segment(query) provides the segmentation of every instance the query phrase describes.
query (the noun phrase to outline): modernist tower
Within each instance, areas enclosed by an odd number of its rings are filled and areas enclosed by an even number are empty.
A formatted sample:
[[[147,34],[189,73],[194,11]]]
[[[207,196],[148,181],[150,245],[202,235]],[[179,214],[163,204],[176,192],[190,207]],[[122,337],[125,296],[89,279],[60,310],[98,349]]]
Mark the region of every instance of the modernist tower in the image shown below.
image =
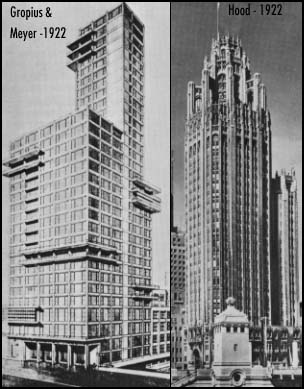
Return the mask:
[[[297,198],[297,184],[294,170],[289,173],[282,171],[280,175],[276,172],[276,176],[272,180],[272,218],[271,223],[272,249],[271,262],[272,286],[272,320],[273,324],[287,326],[294,326],[298,325],[299,313],[298,302],[299,304],[299,280],[298,257],[298,221]]]
[[[270,115],[267,108],[265,87],[258,73],[251,74],[249,61],[239,39],[224,36],[213,41],[209,60],[205,58],[202,73],[201,83],[197,86],[192,82],[188,82],[187,105],[187,118],[185,132],[185,198],[186,220],[186,251],[188,279],[188,321],[190,326],[199,326],[213,321],[215,316],[224,309],[224,303],[227,297],[234,296],[237,302],[237,308],[245,312],[251,322],[258,323],[262,316],[270,317],[270,212],[271,144]]]
[[[10,148],[10,158],[4,162],[8,169],[5,174],[10,178],[11,235],[10,248],[10,304],[9,313],[11,356],[21,359],[68,366],[96,364],[151,354],[151,292],[154,288],[151,284],[151,214],[160,211],[160,199],[155,195],[160,191],[143,179],[144,104],[143,99],[144,64],[144,25],[124,3],[80,30],[79,37],[68,46],[69,67],[76,73],[76,112],[60,119],[13,142]]]

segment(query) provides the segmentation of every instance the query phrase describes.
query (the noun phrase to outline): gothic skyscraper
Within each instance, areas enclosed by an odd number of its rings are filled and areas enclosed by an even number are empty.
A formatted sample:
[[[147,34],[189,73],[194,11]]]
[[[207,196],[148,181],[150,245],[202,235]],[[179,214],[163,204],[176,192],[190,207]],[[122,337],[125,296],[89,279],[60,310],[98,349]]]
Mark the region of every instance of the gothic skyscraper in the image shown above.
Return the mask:
[[[188,290],[188,322],[190,327],[212,322],[215,316],[223,310],[225,299],[229,296],[235,296],[239,310],[244,311],[252,322],[258,323],[261,317],[271,315],[270,288],[270,191],[271,167],[271,123],[266,100],[266,91],[259,74],[251,72],[249,61],[239,39],[224,36],[212,42],[210,59],[205,58],[202,71],[201,83],[197,85],[193,82],[188,82],[187,107],[187,118],[185,132],[185,177],[186,247]]]

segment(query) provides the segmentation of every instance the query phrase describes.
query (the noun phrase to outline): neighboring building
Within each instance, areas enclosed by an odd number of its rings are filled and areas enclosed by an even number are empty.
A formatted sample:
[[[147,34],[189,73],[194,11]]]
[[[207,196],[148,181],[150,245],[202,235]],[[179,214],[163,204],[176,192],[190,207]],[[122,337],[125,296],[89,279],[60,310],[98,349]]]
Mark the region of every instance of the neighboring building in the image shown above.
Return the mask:
[[[170,259],[171,263],[170,270],[170,281],[171,303],[171,307],[173,308],[177,305],[184,304],[185,300],[185,282],[186,272],[185,265],[186,267],[185,258],[185,236],[184,232],[180,231],[178,227],[174,226],[174,220],[173,216],[174,212],[174,205],[173,182],[173,151],[171,151],[171,181],[170,206],[171,204],[170,217],[171,217],[170,224],[171,239],[170,246]]]
[[[170,275],[171,281],[171,306],[172,308],[185,303],[185,279],[186,275],[185,250],[185,234],[181,231],[176,228],[176,231],[171,231],[171,248],[170,246],[171,254],[171,271]]]
[[[206,351],[206,349],[201,350],[196,343],[193,355],[194,363],[197,368],[205,367],[205,369],[200,369],[196,377],[194,386],[207,387],[215,386],[220,387],[238,386],[261,387],[287,386],[291,387],[301,387],[302,375],[302,328],[271,326],[264,319],[261,326],[253,326],[249,323],[247,315],[235,308],[235,298],[227,298],[227,308],[215,318],[214,323],[209,331],[208,352],[211,356],[211,363],[202,366],[201,361],[205,359],[201,353]],[[190,377],[192,384],[194,380]]]
[[[170,308],[169,299],[169,291],[166,289],[160,289],[155,285],[154,289],[151,293],[152,300],[152,306],[155,307],[166,307]]]
[[[187,358],[188,354],[188,343],[187,330],[186,315],[186,311],[183,305],[171,307],[172,314],[171,312],[171,369],[183,370],[187,370],[188,366],[188,362]]]
[[[187,343],[188,345],[186,322],[186,312],[184,307],[185,301],[186,266],[185,249],[185,233],[179,230],[179,228],[174,225],[174,217],[173,219],[174,209],[173,180],[173,165],[174,159],[172,150],[171,155],[171,215],[170,228],[171,232],[170,255],[171,267],[170,265],[171,307],[171,370],[172,374],[175,374],[173,369],[177,369],[178,371],[187,369]]]
[[[201,84],[188,83],[187,104],[187,118],[185,132],[185,199],[186,221],[187,294],[188,322],[190,329],[209,325],[224,308],[224,303],[228,296],[233,295],[237,302],[237,308],[246,313],[250,322],[258,324],[262,316],[271,317],[270,286],[270,219],[271,140],[270,117],[266,102],[266,91],[259,74],[252,74],[247,56],[241,45],[240,40],[225,36],[212,41],[210,60],[204,59]]]
[[[151,355],[162,354],[170,352],[170,311],[168,291],[164,289],[159,289],[153,291],[151,295],[153,299],[152,306],[151,320],[152,328],[152,340]]]
[[[281,366],[287,367],[291,366],[295,367],[302,366],[302,327],[296,327],[274,326],[268,324],[265,328],[264,322],[262,326],[254,327],[250,327],[249,338],[250,338],[252,354],[252,365],[261,365],[271,364],[276,367]]]
[[[173,185],[174,187],[173,178],[173,173],[174,157],[174,153],[175,152],[171,151],[170,170],[170,180],[171,178],[170,185],[170,226],[170,232],[175,231],[176,228],[174,226],[174,204]]]
[[[2,358],[7,358],[9,355],[9,344],[8,339],[7,337],[9,332],[8,323],[8,307],[5,305],[3,305],[2,308]]]
[[[151,251],[151,214],[160,210],[159,190],[145,181],[143,176],[144,140],[143,116],[144,44],[144,26],[124,2],[81,30],[79,37],[69,45],[69,67],[75,72],[76,94],[76,112],[52,123],[11,143],[9,159],[3,163],[8,168],[4,175],[10,178],[10,203],[11,225],[10,256],[10,300],[8,316],[11,357],[66,366],[86,366],[151,354],[152,341],[151,336],[151,291],[155,288],[151,283],[152,256]]]
[[[280,176],[277,172],[275,177],[272,181],[272,220],[271,224],[272,248],[271,262],[272,288],[272,323],[277,325],[290,326],[294,326],[299,325],[299,277],[298,254],[298,216],[297,193],[297,186],[295,172],[287,173],[283,170]]]
[[[251,346],[249,336],[249,323],[247,315],[233,307],[236,299],[232,298],[227,298],[227,308],[215,317],[212,333],[213,351],[213,361],[209,376],[205,370],[205,377],[199,373],[198,378],[195,382],[195,386],[206,387],[267,387],[273,387],[271,380],[271,375],[269,369],[264,366],[252,367]],[[197,356],[201,350],[196,349]]]
[[[242,312],[238,310],[234,307],[235,299],[227,298],[227,309],[215,318],[215,323],[213,328],[214,348],[214,354],[212,367],[213,385],[220,387],[236,386],[257,387],[273,387],[269,371],[266,366],[261,366],[257,369],[252,367],[251,345],[249,339],[249,322],[247,316]]]

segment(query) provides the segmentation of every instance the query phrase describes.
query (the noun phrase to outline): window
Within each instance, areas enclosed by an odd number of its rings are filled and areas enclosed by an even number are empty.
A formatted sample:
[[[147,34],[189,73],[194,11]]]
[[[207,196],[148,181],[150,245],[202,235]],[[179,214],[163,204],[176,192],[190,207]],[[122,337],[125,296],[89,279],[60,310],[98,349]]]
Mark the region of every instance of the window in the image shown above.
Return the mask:
[[[100,135],[101,133],[101,137],[105,142],[110,143],[111,143],[111,135],[110,135],[107,133],[101,130]]]
[[[85,223],[83,222],[81,223],[76,223],[72,224],[72,233],[76,233],[83,232],[84,230],[84,225]]]
[[[96,220],[98,220],[98,212],[95,211],[91,209],[89,209],[89,218]]]
[[[93,207],[98,209],[99,207],[99,200],[95,199],[96,198],[89,197],[89,206]]]
[[[99,310],[94,308],[89,308],[88,311],[88,321],[95,322],[95,321],[99,321]]]
[[[97,187],[90,185],[89,186],[89,193],[97,197],[99,197],[99,189]]]
[[[89,160],[89,169],[93,170],[97,172],[99,172],[99,164],[91,160]]]
[[[94,306],[99,305],[99,296],[94,296],[90,295],[92,296],[89,295],[89,302],[88,300],[89,305],[93,305]]]
[[[110,167],[111,165],[111,159],[108,157],[104,155],[101,155],[101,163],[105,165]],[[96,165],[98,166],[97,163]],[[97,169],[96,171],[98,171]],[[114,168],[114,165],[113,166]]]
[[[91,222],[89,222],[89,231],[96,233],[99,233],[99,225]]]
[[[89,138],[89,143],[98,149],[99,149],[100,145],[99,140],[93,136],[90,135]]]
[[[93,173],[89,173],[89,181],[99,186],[99,180],[98,176],[94,175]]]
[[[99,161],[99,152],[94,149],[90,148],[89,151],[89,156],[94,159],[98,161]]]

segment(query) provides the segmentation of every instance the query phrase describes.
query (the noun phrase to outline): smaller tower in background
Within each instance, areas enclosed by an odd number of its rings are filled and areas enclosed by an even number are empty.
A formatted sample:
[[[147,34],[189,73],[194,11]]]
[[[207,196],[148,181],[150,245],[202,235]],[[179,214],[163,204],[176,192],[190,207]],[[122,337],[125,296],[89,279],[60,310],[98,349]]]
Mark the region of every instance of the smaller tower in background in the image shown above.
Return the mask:
[[[272,212],[271,227],[272,231],[271,235],[272,239],[271,271],[272,277],[272,300],[273,302],[272,323],[277,325],[292,326],[298,325],[299,319],[299,311],[298,307],[299,297],[298,240],[298,214],[297,191],[297,185],[295,172],[293,168],[289,174],[283,169],[280,174],[276,173],[275,178],[272,179]]]

